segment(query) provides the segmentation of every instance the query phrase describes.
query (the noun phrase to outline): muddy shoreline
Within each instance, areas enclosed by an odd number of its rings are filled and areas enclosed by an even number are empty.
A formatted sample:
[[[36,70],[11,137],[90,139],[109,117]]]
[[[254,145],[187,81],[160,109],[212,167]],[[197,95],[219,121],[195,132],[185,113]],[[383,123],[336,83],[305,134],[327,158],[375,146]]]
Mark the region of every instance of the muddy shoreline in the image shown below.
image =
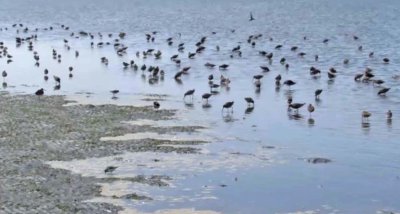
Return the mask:
[[[134,175],[130,178],[115,178],[111,176],[107,178],[83,177],[66,170],[52,168],[45,163],[51,161],[67,161],[77,159],[112,156],[126,152],[142,152],[146,151],[188,153],[198,153],[197,149],[189,146],[204,143],[204,141],[181,141],[177,142],[166,140],[143,139],[139,140],[109,141],[105,142],[100,140],[101,137],[119,136],[130,133],[153,132],[161,134],[183,132],[195,132],[202,127],[158,127],[133,125],[125,122],[144,119],[157,121],[171,119],[176,113],[172,110],[154,110],[151,106],[145,107],[106,105],[70,105],[72,101],[66,101],[65,96],[45,96],[40,98],[30,95],[18,95],[0,94],[0,172],[0,213],[118,213],[122,208],[111,204],[103,203],[90,203],[84,202],[100,195],[100,183],[112,182],[117,179],[160,186],[169,185],[164,181],[170,178],[164,175],[154,175],[150,176]],[[176,148],[176,144],[182,145]]]

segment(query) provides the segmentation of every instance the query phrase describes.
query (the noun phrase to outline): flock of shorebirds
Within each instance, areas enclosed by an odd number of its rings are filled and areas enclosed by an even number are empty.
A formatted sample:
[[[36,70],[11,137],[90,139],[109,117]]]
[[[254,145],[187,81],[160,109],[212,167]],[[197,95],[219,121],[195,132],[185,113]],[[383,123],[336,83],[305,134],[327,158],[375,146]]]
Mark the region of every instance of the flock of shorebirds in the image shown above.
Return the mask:
[[[15,43],[17,47],[27,46],[28,50],[33,53],[33,57],[35,61],[35,66],[40,67],[40,55],[35,49],[34,45],[38,37],[36,32],[41,31],[51,31],[57,28],[66,31],[72,39],[85,38],[89,38],[91,48],[100,48],[104,46],[113,46],[117,55],[122,56],[126,55],[128,47],[124,45],[123,41],[127,34],[123,32],[115,34],[90,33],[84,31],[72,32],[68,26],[62,25],[39,29],[31,29],[22,24],[15,24],[9,27],[0,28],[0,32],[3,31],[16,30],[16,34]],[[149,82],[157,82],[159,78],[164,78],[165,71],[158,66],[153,66],[144,64],[140,65],[133,60],[122,63],[122,69],[128,69],[139,70],[144,73],[148,72]],[[363,73],[355,74],[354,81],[359,82],[371,83],[382,87],[376,95],[385,97],[391,88],[381,86],[386,82],[380,79],[376,79],[372,69],[367,67]],[[229,86],[231,80],[222,74],[219,81],[215,81],[215,77],[212,73],[207,79],[211,92],[202,94],[203,103],[207,104],[210,97],[218,93],[218,88]],[[170,61],[180,67],[182,62],[180,58],[183,54],[185,50],[185,43],[179,43],[176,38],[170,37],[164,41],[172,48],[177,48],[177,54],[170,56]],[[194,59],[210,47],[206,46],[208,36],[202,36],[195,45],[197,49],[192,52],[188,51],[187,58]],[[145,59],[151,57],[156,60],[161,59],[163,53],[159,50],[151,49],[136,52],[136,57]],[[5,43],[0,41],[0,60],[5,59],[7,64],[13,63],[13,57]],[[271,70],[268,66],[260,66],[262,74],[253,75],[253,82],[256,89],[261,89],[263,75]],[[293,96],[287,97],[287,104],[289,112],[293,109],[296,114],[307,103],[297,103],[293,102]],[[283,85],[290,87],[296,84],[296,81],[288,79],[283,81],[281,75],[275,76],[275,87],[280,87]],[[246,43],[254,48],[261,40],[263,34],[249,35]],[[172,78],[177,82],[182,82],[181,76],[189,74],[191,67],[187,66],[180,69]],[[209,69],[229,70],[229,64],[224,64],[218,65],[208,62],[204,66]],[[241,45],[237,45],[231,49],[230,58],[242,57]],[[274,56],[274,52],[258,51],[258,54],[271,64]],[[148,43],[154,43],[159,32],[155,31],[145,34],[145,38]],[[309,75],[318,79],[322,74],[322,70],[312,66],[309,70]],[[222,105],[222,111],[229,113],[233,112],[234,101],[229,101]],[[332,67],[326,72],[329,79],[334,80],[338,74],[336,68]],[[191,89],[184,93],[183,98],[192,100],[195,93],[195,89]],[[289,51],[296,52],[299,57],[304,57],[307,53],[299,51],[300,47],[296,46],[292,46]],[[62,56],[57,50],[53,49],[51,54],[54,60],[61,62]],[[366,111],[362,111],[361,116],[363,122],[367,122],[372,113]],[[61,78],[54,75],[55,90],[60,89],[61,83]],[[245,97],[243,101],[247,102],[249,108],[254,108],[254,100],[250,97]],[[279,61],[287,70],[290,66],[287,59],[283,57]],[[3,87],[7,86],[6,79],[8,74],[6,70],[2,71],[3,82]],[[314,96],[318,101],[323,91],[322,89],[316,89]],[[68,39],[63,39],[64,47],[68,50],[72,50]],[[106,57],[101,57],[99,62],[107,66],[110,60]],[[315,107],[311,104],[307,104],[307,109],[310,115],[315,111]],[[45,90],[41,88],[34,93],[39,97],[45,94]],[[120,90],[115,89],[110,91],[114,100]],[[69,78],[73,78],[73,66],[68,66]],[[49,70],[44,67],[44,79],[48,81]],[[156,101],[152,104],[156,110],[161,107],[160,103]],[[393,115],[390,109],[386,113],[388,119],[391,119]],[[276,45],[274,49],[277,51],[283,48],[283,45]],[[390,58],[383,58],[382,63],[390,63]],[[111,42],[103,42],[103,37],[108,37]],[[75,49],[75,57],[79,58],[79,51]],[[319,61],[319,56],[314,54],[313,59]],[[374,52],[369,52],[369,58],[374,57]],[[329,43],[329,39],[323,39],[322,43]],[[217,45],[214,50],[218,52],[221,48]],[[348,64],[350,59],[344,59],[343,63]],[[255,20],[251,13],[249,21]],[[354,34],[353,39],[358,40],[359,38]],[[358,50],[363,50],[363,46],[359,46]],[[269,41],[274,41],[270,36]],[[232,34],[236,31],[232,29]],[[307,40],[307,36],[302,39]],[[95,38],[100,40],[96,42]]]

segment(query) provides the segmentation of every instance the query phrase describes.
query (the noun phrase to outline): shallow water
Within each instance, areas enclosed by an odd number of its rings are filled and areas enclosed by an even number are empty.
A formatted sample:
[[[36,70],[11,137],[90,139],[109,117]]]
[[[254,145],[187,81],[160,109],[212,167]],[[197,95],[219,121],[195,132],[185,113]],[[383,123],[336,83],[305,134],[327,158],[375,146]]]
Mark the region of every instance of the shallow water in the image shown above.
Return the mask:
[[[398,11],[400,3],[394,0],[316,1],[309,0],[199,1],[186,0],[116,1],[52,1],[48,0],[28,1],[21,0],[11,1],[0,0],[0,28],[9,27],[8,31],[0,31],[0,41],[4,41],[13,57],[14,62],[7,65],[4,58],[0,58],[0,70],[7,70],[7,88],[3,89],[14,93],[32,93],[43,86],[48,94],[64,94],[82,103],[111,103],[123,105],[152,105],[152,99],[160,100],[161,108],[178,109],[177,121],[171,121],[171,125],[200,125],[209,128],[202,132],[183,137],[203,138],[214,143],[199,147],[223,160],[225,152],[257,154],[261,151],[273,151],[273,161],[265,166],[252,156],[242,157],[246,165],[213,161],[217,167],[209,171],[198,170],[194,165],[188,165],[185,179],[180,179],[172,163],[158,172],[173,177],[173,188],[147,189],[149,196],[162,195],[168,198],[181,198],[177,201],[157,200],[140,204],[125,200],[124,206],[149,212],[167,208],[192,208],[228,213],[281,213],[313,210],[322,213],[374,213],[378,210],[400,210],[399,147],[400,128],[399,124],[400,82],[391,77],[399,74],[400,57],[397,51],[400,47]],[[120,30],[128,33],[122,42],[129,47],[127,55],[118,58],[112,46],[90,49],[90,38],[73,39],[69,36],[70,32],[60,29],[59,23],[66,24],[73,31],[104,32],[103,42],[112,41]],[[27,50],[26,43],[17,49],[14,42],[15,30],[11,25],[19,22],[38,28],[57,26],[53,31],[40,30],[34,45],[40,56],[40,68],[34,67],[33,53]],[[155,84],[149,84],[147,73],[122,68],[122,62],[132,59],[139,65],[159,65],[166,73],[164,79]],[[371,67],[378,78],[385,80],[385,87],[392,87],[386,97],[375,96],[380,87],[353,81],[353,76],[364,71],[365,67]],[[200,94],[209,91],[207,80],[208,74],[213,74],[218,81],[221,74],[231,79],[230,88],[221,88],[220,93],[210,98],[210,107],[204,107]],[[311,121],[306,108],[300,109],[300,118],[287,111],[286,97],[292,94],[295,102],[312,103],[316,108]],[[154,48],[163,52],[161,60],[136,58],[135,52]],[[252,82],[252,76],[261,73],[260,65],[267,65],[272,71],[264,74],[261,91],[257,92]],[[192,59],[187,59],[187,52],[195,52],[195,43],[203,36],[207,36],[205,52]],[[292,79],[298,83],[289,89],[283,86],[275,90],[274,77],[281,73],[283,80]],[[180,54],[183,63],[179,69],[168,57],[178,53],[176,45],[185,42],[185,52]],[[224,182],[228,186],[212,188],[208,193],[210,197],[192,201],[205,185],[216,186]],[[182,84],[177,84],[172,77],[184,66],[191,66],[190,74],[182,78]],[[206,62],[231,64],[227,71],[211,70],[203,66]],[[312,157],[330,158],[332,163],[311,165],[304,159]],[[222,104],[231,100],[235,101],[233,114],[221,113]],[[254,49],[246,41],[249,34],[263,33]],[[315,66],[323,71],[321,78],[313,79],[308,74],[310,66]],[[243,99],[246,95],[255,98],[255,109],[251,112],[246,111],[247,105]],[[240,43],[244,57],[230,58],[231,49]],[[182,99],[184,91],[196,88],[193,103]],[[333,66],[338,70],[338,78],[329,82],[326,71]],[[364,109],[373,113],[368,124],[361,124],[361,113]],[[158,31],[155,43],[146,43],[145,32]],[[262,50],[275,53],[271,64],[257,53]],[[53,75],[61,76],[61,90],[54,91]],[[58,63],[50,57],[53,48],[62,55],[62,62]],[[313,95],[316,88],[324,89],[320,101],[316,102]],[[125,171],[116,172],[116,176],[145,173],[130,171],[128,166]],[[279,62],[280,57],[286,57],[290,67],[287,71]],[[49,81],[42,80],[44,67],[50,70]],[[101,56],[108,56],[110,63],[107,67],[100,63]],[[111,99],[111,89],[119,89],[118,99]],[[388,122],[385,113],[390,108],[395,117]],[[73,78],[68,78],[67,67],[74,65]],[[126,159],[134,160],[143,154],[127,154]],[[251,10],[257,20],[250,23],[247,16]],[[72,49],[68,52],[62,42],[67,38]],[[165,41],[169,37],[174,37],[174,44],[171,48]],[[388,65],[381,62],[384,56],[392,59]],[[200,155],[193,160],[211,160],[206,156]],[[301,51],[308,54],[302,59],[296,55]],[[300,46],[297,52],[290,51],[290,46]],[[282,50],[273,50],[277,44],[283,44]],[[74,50],[79,50],[80,58],[74,58]],[[370,50],[375,52],[374,58],[367,57]],[[314,62],[314,54],[320,55],[320,61]],[[345,58],[351,59],[347,66],[342,63]],[[115,33],[113,38],[108,38],[105,33]],[[331,39],[327,45],[321,42],[326,38]],[[217,44],[222,48],[218,53],[214,48]],[[229,171],[230,166],[235,166],[236,172]],[[356,41],[351,38],[356,34],[360,39]],[[363,46],[363,51],[357,51],[359,45]],[[159,127],[159,122],[149,123]],[[151,94],[168,95],[158,97]],[[132,185],[132,191],[139,187]],[[271,145],[274,149],[264,149]],[[101,41],[97,36],[95,42]]]

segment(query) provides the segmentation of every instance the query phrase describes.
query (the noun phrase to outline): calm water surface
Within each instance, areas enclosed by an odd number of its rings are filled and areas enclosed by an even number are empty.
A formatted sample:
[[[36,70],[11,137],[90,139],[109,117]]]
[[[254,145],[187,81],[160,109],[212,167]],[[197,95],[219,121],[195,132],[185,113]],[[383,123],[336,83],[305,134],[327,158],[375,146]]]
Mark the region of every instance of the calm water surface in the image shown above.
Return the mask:
[[[69,1],[31,0],[0,1],[0,28],[9,27],[8,31],[0,31],[0,40],[5,42],[15,61],[8,65],[4,58],[0,59],[0,69],[8,72],[6,91],[14,93],[32,93],[43,86],[48,94],[64,94],[85,103],[107,103],[137,105],[151,105],[147,94],[167,95],[161,103],[162,108],[179,109],[177,119],[165,125],[202,125],[209,128],[202,132],[175,136],[210,139],[213,143],[200,147],[203,152],[198,155],[153,154],[125,154],[118,158],[113,157],[54,164],[90,176],[100,176],[104,165],[114,164],[121,166],[115,176],[127,177],[139,174],[158,174],[172,176],[171,187],[157,188],[124,183],[105,184],[105,195],[136,192],[152,197],[155,201],[139,202],[103,197],[95,200],[114,202],[128,208],[148,212],[164,209],[192,208],[227,213],[284,213],[300,211],[312,211],[316,213],[375,213],[379,211],[400,211],[400,116],[400,82],[391,77],[400,74],[400,30],[400,2],[393,0],[376,1],[370,0],[345,1],[311,0],[196,1],[192,0],[108,1],[73,0]],[[117,57],[112,46],[90,49],[90,38],[73,39],[58,24],[65,24],[75,32],[81,31],[109,33],[128,32],[123,43],[129,47],[127,56]],[[10,25],[22,22],[33,28],[56,26],[54,31],[38,30],[38,40],[34,45],[40,56],[40,67],[34,67],[34,60],[26,45],[15,47],[15,29]],[[200,95],[209,91],[207,80],[209,74],[228,76],[232,81],[230,88],[222,88],[219,94],[210,98],[211,108],[203,108]],[[123,70],[121,63],[133,59],[139,65],[157,65],[166,71],[164,79],[155,84],[149,84],[147,75],[139,71]],[[353,81],[355,73],[362,73],[366,67],[372,68],[377,78],[385,80],[385,87],[392,87],[386,97],[375,96],[380,87]],[[296,102],[312,103],[316,108],[311,121],[305,108],[300,110],[300,117],[294,117],[287,109],[286,99],[291,94]],[[163,51],[162,60],[136,58],[135,53],[150,48]],[[272,72],[265,73],[260,92],[256,91],[251,76],[261,73],[260,65],[268,65]],[[207,36],[206,51],[192,59],[187,59],[187,53],[196,51],[195,43],[203,36]],[[290,90],[286,87],[275,90],[274,79],[277,74],[297,82]],[[61,90],[53,91],[54,82],[43,80],[43,68],[48,68],[51,76],[56,75],[62,78]],[[176,45],[185,42],[185,52],[179,54],[183,65],[179,68],[169,60],[170,56],[178,53]],[[206,62],[231,64],[227,71],[211,70],[203,66]],[[192,88],[196,89],[193,105],[186,105],[182,99],[183,92]],[[180,85],[172,77],[184,66],[191,66],[190,75],[184,76]],[[231,100],[235,101],[233,115],[221,114],[221,104]],[[322,157],[333,160],[328,164],[308,164],[305,158]],[[255,109],[250,113],[245,112],[247,105],[243,98],[249,96],[255,98]],[[310,65],[322,70],[322,78],[314,79],[308,75]],[[246,41],[250,34],[263,34],[253,49]],[[338,70],[338,78],[329,82],[326,72],[332,66]],[[364,109],[373,113],[367,125],[361,124],[361,113]],[[231,48],[241,44],[243,56],[230,58]],[[271,64],[257,53],[262,50],[275,53]],[[145,33],[158,31],[155,43],[146,43]],[[58,63],[51,58],[51,49],[56,49],[62,56],[62,62]],[[319,102],[314,101],[314,89],[324,89]],[[111,100],[110,89],[120,89],[118,100]],[[280,57],[286,57],[290,67],[288,71],[279,62]],[[110,63],[107,68],[99,62],[102,56],[108,56]],[[394,114],[393,120],[387,121],[385,113],[390,108]],[[72,51],[65,50],[63,38],[68,38]],[[68,78],[67,67],[74,65],[73,78]],[[147,167],[131,166],[140,160],[146,161]],[[174,36],[174,46],[168,46],[164,40]],[[151,165],[153,157],[162,157],[159,165]],[[381,62],[384,56],[392,59],[388,65]],[[93,41],[113,41],[105,35],[102,40],[97,37]],[[250,10],[257,20],[248,22]],[[80,58],[74,58],[74,50],[80,50]],[[290,46],[299,46],[299,51],[291,52]],[[278,43],[283,45],[282,50],[273,50]],[[296,56],[301,51],[308,54],[303,58]],[[349,65],[342,65],[345,58],[351,59]],[[370,51],[375,51],[375,58],[367,57]],[[320,61],[314,62],[314,54],[320,55]],[[327,45],[321,42],[326,38],[331,39]],[[214,48],[217,44],[222,48],[218,53]],[[352,35],[356,35],[361,39],[354,41]],[[357,51],[361,44],[364,51]]]

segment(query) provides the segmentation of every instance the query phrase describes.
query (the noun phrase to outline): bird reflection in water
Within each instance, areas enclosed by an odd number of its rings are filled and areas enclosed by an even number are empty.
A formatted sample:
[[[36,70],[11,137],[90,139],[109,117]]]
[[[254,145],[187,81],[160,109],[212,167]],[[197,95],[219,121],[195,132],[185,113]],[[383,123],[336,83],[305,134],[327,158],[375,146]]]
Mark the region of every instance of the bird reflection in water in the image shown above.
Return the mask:
[[[192,101],[184,101],[185,108],[186,107],[189,109],[193,109],[194,107],[194,105]]]
[[[313,127],[315,124],[315,120],[313,118],[309,118],[307,122],[308,122],[309,127]]]
[[[203,109],[208,109],[212,107],[209,103],[204,103],[202,106]]]
[[[247,108],[246,107],[245,114],[251,114],[253,111],[254,110],[254,106],[251,106]]]
[[[303,119],[303,115],[302,115],[295,111],[292,115],[291,111],[289,111],[288,114],[288,118],[291,120],[299,120]]]
[[[234,121],[233,114],[231,112],[227,111],[228,112],[223,112],[222,115],[224,122],[232,122]]]

